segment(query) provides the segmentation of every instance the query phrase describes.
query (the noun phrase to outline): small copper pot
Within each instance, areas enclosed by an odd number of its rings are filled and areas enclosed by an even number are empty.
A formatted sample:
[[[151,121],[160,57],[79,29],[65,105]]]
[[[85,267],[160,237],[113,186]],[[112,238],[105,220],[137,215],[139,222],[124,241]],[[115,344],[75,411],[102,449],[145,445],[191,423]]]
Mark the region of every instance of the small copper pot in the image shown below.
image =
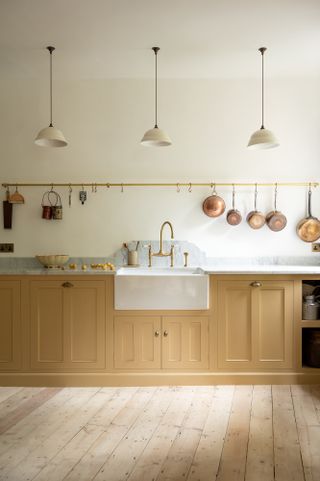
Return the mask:
[[[313,242],[317,241],[320,237],[320,220],[312,216],[311,209],[311,199],[312,195],[311,186],[309,186],[308,196],[307,213],[307,217],[301,220],[298,224],[296,229],[298,234],[299,238],[305,242]]]
[[[274,201],[274,210],[268,213],[266,217],[266,222],[268,226],[272,231],[277,232],[281,231],[285,228],[287,224],[287,220],[284,214],[281,212],[277,210],[277,184],[275,184]]]
[[[233,184],[232,201],[232,209],[230,209],[227,213],[226,219],[229,225],[230,225],[234,226],[239,225],[242,220],[242,217],[240,212],[236,209],[235,208],[235,187]]]
[[[250,212],[247,216],[247,222],[251,228],[255,230],[259,229],[264,226],[264,225],[266,221],[265,217],[261,212],[257,210],[257,197],[258,193],[257,188],[257,184],[255,185],[254,200],[254,210]]]
[[[203,211],[206,215],[213,218],[221,216],[224,212],[226,208],[225,201],[219,196],[217,194],[214,185],[214,189],[212,194],[203,201],[203,206],[202,204]]]

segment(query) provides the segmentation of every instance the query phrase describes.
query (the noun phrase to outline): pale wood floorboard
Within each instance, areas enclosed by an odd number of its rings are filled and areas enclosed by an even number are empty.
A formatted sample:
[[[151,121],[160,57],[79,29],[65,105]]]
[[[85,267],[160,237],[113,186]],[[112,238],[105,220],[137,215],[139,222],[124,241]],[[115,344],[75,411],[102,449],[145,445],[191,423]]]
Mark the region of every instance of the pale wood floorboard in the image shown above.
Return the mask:
[[[0,388],[0,481],[141,481],[320,481],[320,386],[184,386],[178,387],[80,388]]]

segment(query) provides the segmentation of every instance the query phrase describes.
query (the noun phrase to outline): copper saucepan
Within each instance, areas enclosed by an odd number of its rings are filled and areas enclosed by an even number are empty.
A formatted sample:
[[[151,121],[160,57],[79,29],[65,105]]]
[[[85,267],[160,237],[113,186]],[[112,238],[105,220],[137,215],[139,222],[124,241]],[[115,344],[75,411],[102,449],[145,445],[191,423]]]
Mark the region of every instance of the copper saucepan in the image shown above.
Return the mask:
[[[317,218],[312,216],[311,209],[311,201],[312,195],[311,186],[309,185],[308,195],[307,212],[307,217],[301,220],[298,224],[296,229],[297,233],[301,240],[305,242],[314,242],[320,238],[320,222]]]
[[[233,226],[239,225],[242,220],[242,217],[240,212],[235,207],[235,187],[233,184],[232,199],[232,209],[230,209],[227,213],[226,219],[228,223],[229,224]]]
[[[217,195],[215,188],[215,184],[214,183],[213,189],[213,193],[203,201],[203,206],[202,204],[203,211],[206,215],[213,218],[218,217],[224,213],[226,206],[224,201],[221,197]]]
[[[257,209],[257,194],[258,196],[257,184],[255,185],[254,200],[254,210],[250,212],[247,216],[247,222],[251,228],[255,230],[260,229],[264,225],[266,220],[264,215],[259,211]]]
[[[268,226],[272,231],[277,232],[281,231],[282,230],[286,227],[287,223],[287,219],[285,215],[281,212],[277,210],[277,195],[278,191],[277,184],[275,184],[274,199],[274,210],[268,213],[266,217],[266,222]]]

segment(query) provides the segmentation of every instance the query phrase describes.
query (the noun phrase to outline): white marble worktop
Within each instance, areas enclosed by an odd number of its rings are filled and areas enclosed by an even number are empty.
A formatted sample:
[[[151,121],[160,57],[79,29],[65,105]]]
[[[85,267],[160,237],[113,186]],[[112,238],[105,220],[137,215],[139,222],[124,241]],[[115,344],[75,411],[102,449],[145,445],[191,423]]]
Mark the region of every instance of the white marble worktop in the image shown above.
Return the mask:
[[[320,266],[300,265],[224,265],[226,266],[220,265],[215,266],[209,265],[211,266],[202,266],[202,268],[206,273],[211,274],[250,274],[291,275],[320,275]]]
[[[320,266],[300,265],[230,265],[202,266],[201,268],[205,274],[217,275],[228,274],[239,275],[243,274],[286,275],[320,275]],[[114,271],[106,270],[91,269],[83,270],[79,269],[75,270],[67,269],[63,270],[59,269],[47,269],[43,268],[33,269],[22,268],[2,269],[0,268],[0,276],[9,275],[47,276],[91,276],[95,275],[102,276],[116,275],[118,268]],[[154,274],[157,268],[151,268],[149,272]],[[143,269],[147,273],[148,269]]]
[[[195,262],[190,262],[190,267],[200,267],[206,274],[230,274],[237,275],[235,274],[294,275],[320,275],[320,260],[318,256],[292,257],[285,257],[235,258],[218,258],[195,259]],[[116,264],[116,271],[97,269],[92,269],[90,264],[97,263],[106,263],[105,258],[71,258],[70,262],[77,264],[77,269],[70,269],[66,265],[65,270],[59,269],[47,269],[43,267],[33,258],[8,258],[6,259],[0,259],[0,276],[10,275],[49,276],[104,276],[115,275],[118,270],[123,267],[123,262]],[[178,272],[184,269],[178,259],[175,263],[176,272]],[[141,269],[147,272],[149,270],[144,263],[140,268],[132,268],[133,271]],[[150,273],[160,270],[160,265],[150,268]],[[171,270],[165,263],[161,267],[162,270]],[[87,265],[87,270],[81,270],[82,263]]]

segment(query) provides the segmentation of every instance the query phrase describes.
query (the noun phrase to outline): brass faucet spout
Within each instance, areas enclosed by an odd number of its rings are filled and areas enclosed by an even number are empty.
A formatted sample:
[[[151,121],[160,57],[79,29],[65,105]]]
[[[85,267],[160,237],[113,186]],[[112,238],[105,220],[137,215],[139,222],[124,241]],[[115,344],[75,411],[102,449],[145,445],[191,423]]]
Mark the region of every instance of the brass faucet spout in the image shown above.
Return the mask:
[[[170,229],[171,233],[171,239],[174,239],[174,235],[173,228],[172,224],[168,221],[165,221],[162,225],[160,231],[160,243],[159,254],[163,254],[163,232],[165,225],[168,225]]]
[[[171,238],[173,241],[174,237],[173,227],[172,225],[169,221],[165,221],[162,225],[160,229],[160,240],[159,251],[154,253],[152,252],[151,245],[149,245],[149,250],[148,254],[149,260],[149,267],[151,267],[152,263],[152,258],[153,256],[162,257],[170,257],[171,261],[170,266],[173,267],[174,259],[174,246],[172,243],[171,247],[170,252],[164,252],[163,249],[163,231],[165,226],[168,225],[170,229],[171,233]]]

